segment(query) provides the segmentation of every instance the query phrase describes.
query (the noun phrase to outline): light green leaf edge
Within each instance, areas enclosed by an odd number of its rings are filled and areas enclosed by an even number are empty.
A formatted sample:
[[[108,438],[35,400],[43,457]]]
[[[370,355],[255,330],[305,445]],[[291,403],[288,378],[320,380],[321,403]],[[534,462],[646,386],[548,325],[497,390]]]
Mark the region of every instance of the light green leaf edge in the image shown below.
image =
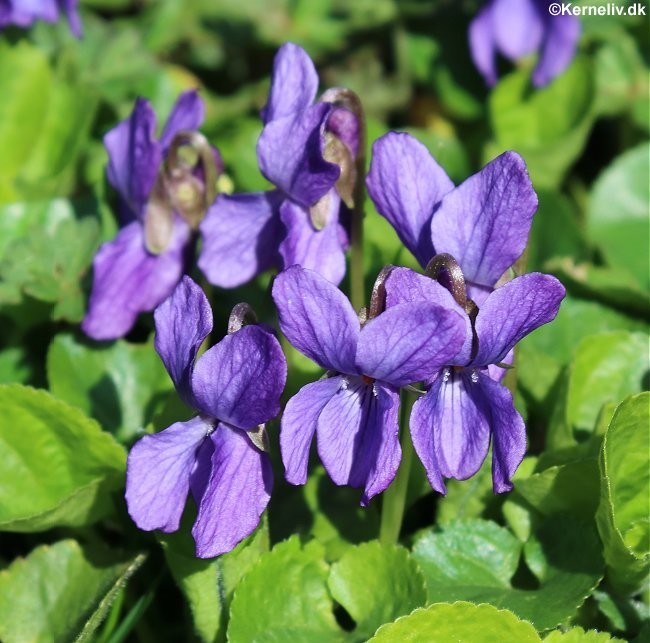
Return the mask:
[[[534,643],[542,640],[531,623],[521,620],[513,613],[508,610],[500,609],[488,604],[476,604],[464,601],[457,601],[453,603],[436,603],[424,608],[418,608],[408,615],[398,618],[394,622],[382,625],[367,643],[420,643],[424,640],[421,636],[422,632],[413,631],[420,623],[426,627],[427,621],[433,615],[438,616],[437,611],[445,615],[440,621],[446,621],[450,612],[459,611],[473,612],[476,617],[477,628],[483,628],[487,619],[496,616],[510,631],[501,633],[504,637],[511,633],[517,638],[500,638],[504,641],[517,641],[517,643]],[[454,638],[454,643],[491,643],[495,638],[489,638],[477,639],[474,634],[472,638]],[[448,643],[450,639],[427,638],[427,643]],[[408,630],[404,629],[404,624],[409,625]]]
[[[82,423],[97,429],[97,439],[103,439],[115,453],[115,468],[76,489],[73,493],[55,505],[43,511],[0,522],[0,531],[25,532],[41,531],[54,526],[78,526],[89,523],[87,520],[63,520],[70,507],[74,508],[77,515],[91,508],[100,494],[106,490],[119,487],[123,480],[123,474],[126,464],[126,451],[115,441],[111,435],[103,431],[95,421],[89,418],[76,408],[68,405],[44,390],[18,384],[0,385],[0,395],[5,391],[15,395],[23,394],[30,398],[34,407],[38,409],[38,398],[48,398],[48,403],[77,418]],[[90,522],[99,518],[106,506],[97,511],[91,513]],[[80,498],[85,501],[85,505],[80,504]]]
[[[622,534],[617,524],[612,498],[612,490],[609,475],[606,454],[610,429],[621,416],[628,411],[628,408],[639,400],[645,400],[646,414],[650,405],[650,392],[645,392],[626,398],[617,408],[602,442],[599,462],[599,466],[601,474],[601,497],[596,516],[596,524],[604,545],[604,552],[605,560],[608,566],[608,574],[610,581],[622,592],[629,593],[639,589],[647,581],[650,574],[650,551],[643,556],[637,555],[625,542]],[[622,561],[626,561],[626,571],[616,569]],[[648,424],[642,430],[648,431]]]

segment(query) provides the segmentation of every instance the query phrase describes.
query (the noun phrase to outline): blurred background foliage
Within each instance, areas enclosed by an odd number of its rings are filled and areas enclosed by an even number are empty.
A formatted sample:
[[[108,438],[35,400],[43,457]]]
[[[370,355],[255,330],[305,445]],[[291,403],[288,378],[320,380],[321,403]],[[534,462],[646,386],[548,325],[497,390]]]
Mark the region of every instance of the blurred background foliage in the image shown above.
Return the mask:
[[[0,482],[0,592],[27,606],[18,624],[0,608],[1,640],[123,640],[131,630],[138,641],[223,638],[231,601],[232,641],[253,640],[260,619],[305,619],[309,640],[365,640],[382,624],[428,602],[459,599],[500,604],[543,631],[561,624],[601,628],[640,641],[648,633],[647,608],[640,593],[647,568],[647,397],[638,394],[648,388],[649,255],[649,25],[647,17],[583,16],[579,53],[565,73],[543,89],[530,88],[533,60],[502,64],[499,84],[489,91],[470,60],[467,27],[481,3],[465,0],[81,0],[84,39],[74,40],[65,22],[6,29],[0,36],[0,375],[4,403],[1,450],[22,455],[7,458]],[[255,150],[274,52],[286,40],[301,44],[316,62],[323,87],[348,86],[360,96],[366,109],[370,142],[390,129],[407,130],[424,143],[457,184],[507,148],[524,156],[540,200],[527,255],[527,269],[555,273],[569,290],[557,320],[523,341],[517,360],[517,405],[529,424],[530,454],[518,473],[517,490],[506,498],[491,496],[489,471],[465,482],[451,481],[447,497],[434,499],[420,468],[413,466],[403,540],[413,547],[412,559],[400,550],[382,554],[361,543],[377,535],[378,506],[359,510],[357,492],[334,487],[319,469],[305,488],[289,488],[278,480],[269,519],[255,535],[219,562],[194,560],[186,532],[163,538],[161,548],[129,522],[121,497],[125,447],[146,431],[186,416],[151,345],[151,319],[145,316],[127,339],[100,346],[82,337],[77,325],[84,315],[93,256],[100,243],[116,233],[115,195],[106,182],[102,136],[130,112],[137,95],[150,99],[162,124],[180,90],[199,87],[208,109],[203,131],[220,150],[227,170],[221,186],[238,192],[268,187],[258,169]],[[368,199],[365,224],[365,267],[368,287],[384,263],[417,266]],[[250,300],[262,320],[274,321],[267,275],[236,291],[212,290],[216,328],[224,329],[232,304]],[[409,579],[387,608],[378,597],[355,603],[355,591],[380,582],[391,588],[395,576]],[[319,371],[307,360],[291,351],[288,395]],[[268,553],[232,597],[235,585],[270,545],[294,533],[303,534]],[[472,590],[477,568],[498,566],[500,570]],[[309,597],[286,598],[300,581],[312,589]],[[414,619],[413,629],[440,617],[430,611]],[[459,576],[446,574],[453,546]],[[262,589],[268,597],[262,616],[254,611]],[[522,598],[520,588],[535,589],[538,602]],[[47,589],[34,604],[32,582]],[[295,570],[294,577],[279,576],[269,583],[279,568]],[[641,454],[639,463],[625,465],[626,453]],[[559,543],[551,557],[545,544],[556,535]],[[485,627],[499,617],[485,611]],[[364,561],[359,572],[352,550]]]

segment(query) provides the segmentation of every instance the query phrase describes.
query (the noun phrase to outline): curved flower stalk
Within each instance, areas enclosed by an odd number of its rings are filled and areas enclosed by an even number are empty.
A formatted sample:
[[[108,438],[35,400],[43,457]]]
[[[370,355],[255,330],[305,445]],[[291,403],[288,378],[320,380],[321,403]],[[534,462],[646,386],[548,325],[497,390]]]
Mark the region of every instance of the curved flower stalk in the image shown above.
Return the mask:
[[[53,23],[59,20],[61,11],[66,14],[72,33],[79,39],[82,35],[82,25],[77,9],[78,0],[3,0],[0,4],[0,30],[10,25],[15,25],[21,27],[28,27],[38,20]]]
[[[462,272],[453,257],[444,254],[431,261],[432,276],[439,278],[441,283],[405,268],[396,268],[385,281],[387,312],[393,307],[415,302],[435,303],[462,315],[463,342],[461,350],[441,368],[432,365],[426,376],[428,392],[414,403],[410,419],[410,429],[414,447],[425,468],[432,488],[444,494],[446,490],[443,478],[467,479],[477,472],[486,457],[490,442],[493,446],[492,463],[493,490],[496,494],[512,490],[511,478],[524,457],[526,446],[526,433],[523,420],[515,408],[511,393],[498,381],[499,376],[489,370],[498,371],[518,341],[538,327],[554,320],[566,291],[555,277],[539,273],[532,273],[516,278],[487,295],[480,308],[468,297]]]
[[[514,62],[539,51],[538,61],[533,71],[532,82],[535,87],[541,87],[549,83],[567,68],[575,55],[580,33],[580,23],[578,17],[571,15],[552,15],[549,11],[550,0],[488,0],[485,5],[471,23],[469,30],[469,42],[472,59],[488,85],[494,85],[497,81],[497,70],[496,59],[498,53]]]
[[[264,450],[264,423],[280,412],[280,398],[286,379],[286,362],[277,339],[261,325],[242,325],[244,316],[237,306],[231,317],[229,334],[195,361],[199,347],[212,330],[212,315],[208,301],[200,288],[188,277],[183,277],[171,297],[155,310],[155,345],[182,399],[198,413],[192,420],[176,423],[159,433],[143,437],[130,451],[127,466],[126,499],[129,513],[138,527],[146,531],[159,530],[168,533],[178,529],[188,493],[192,494],[198,508],[198,514],[192,531],[196,544],[197,557],[208,558],[227,552],[254,530],[269,500],[273,479],[270,461]]]
[[[339,289],[319,274],[294,265],[276,278],[272,294],[279,312],[280,327],[293,346],[329,372],[326,378],[306,385],[288,401],[282,417],[280,441],[286,479],[293,484],[305,484],[310,445],[316,433],[319,456],[332,480],[337,484],[364,488],[361,504],[366,505],[374,495],[386,489],[395,476],[401,457],[398,422],[399,388],[424,378],[434,368],[440,368],[459,352],[464,340],[463,317],[457,311],[443,308],[435,303],[400,304],[380,313],[375,297],[368,321],[362,326],[350,303]]]
[[[524,251],[538,201],[522,158],[513,151],[505,152],[456,187],[424,146],[408,134],[390,132],[374,142],[372,161],[367,181],[368,191],[379,213],[389,221],[402,241],[425,269],[434,255],[445,253],[452,255],[461,268],[470,298],[480,305],[506,272]]]
[[[257,145],[258,162],[265,177],[277,187],[274,191],[250,194],[220,195],[201,226],[204,243],[199,265],[212,284],[224,287],[237,287],[272,266],[287,267],[296,264],[316,271],[337,285],[345,275],[345,252],[349,245],[348,227],[345,220],[354,201],[357,178],[356,159],[362,151],[361,106],[355,95],[348,90],[332,89],[326,92],[319,101],[314,102],[318,88],[318,76],[312,61],[302,47],[287,42],[275,56],[269,99],[262,115],[265,125]]]
[[[155,136],[156,116],[149,102],[138,98],[130,117],[106,134],[104,141],[109,157],[107,178],[120,195],[122,227],[113,241],[103,244],[93,262],[94,278],[88,311],[82,325],[83,331],[96,340],[108,340],[123,336],[130,330],[140,312],[151,311],[169,296],[183,275],[193,253],[195,232],[209,205],[214,201],[217,175],[223,169],[220,156],[197,131],[204,118],[204,104],[196,91],[187,91],[178,98],[158,141]]]

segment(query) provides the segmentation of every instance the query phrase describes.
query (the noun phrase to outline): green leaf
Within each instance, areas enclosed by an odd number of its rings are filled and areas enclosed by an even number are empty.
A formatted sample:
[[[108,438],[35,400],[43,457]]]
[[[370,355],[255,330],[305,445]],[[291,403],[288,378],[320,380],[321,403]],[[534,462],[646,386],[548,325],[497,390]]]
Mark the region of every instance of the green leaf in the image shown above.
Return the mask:
[[[190,522],[194,517],[193,512],[186,511],[181,527],[177,532],[160,537],[168,565],[176,582],[188,601],[192,614],[196,633],[203,642],[210,643],[216,640],[225,640],[225,629],[228,611],[234,590],[240,580],[253,566],[261,555],[269,550],[269,540],[267,523],[264,518],[261,526],[250,536],[241,542],[230,552],[211,560],[196,558],[195,545],[190,533]]]
[[[92,614],[86,621],[82,630],[75,640],[75,643],[90,643],[96,640],[94,636],[97,629],[104,621],[107,617],[114,602],[120,593],[124,591],[127,584],[131,576],[139,569],[146,559],[146,554],[139,554],[128,563],[109,589],[104,593],[103,597]]]
[[[490,521],[473,519],[451,523],[440,533],[428,532],[419,537],[413,547],[413,555],[425,574],[429,586],[433,591],[429,598],[431,603],[439,600],[438,591],[432,587],[432,582],[435,577],[441,584],[462,585],[470,578],[477,587],[493,587],[510,588],[510,580],[517,568],[522,545],[508,530]]]
[[[571,360],[582,340],[587,336],[610,331],[626,329],[633,330],[646,330],[648,326],[641,321],[632,319],[600,304],[575,298],[569,295],[563,300],[557,317],[552,323],[543,326],[523,339],[519,344],[516,365],[518,376],[518,384],[524,392],[528,404],[534,402],[536,411],[548,422],[556,395],[547,399],[564,365]]]
[[[447,489],[447,494],[439,499],[437,507],[437,522],[442,526],[459,520],[482,517],[485,512],[498,503],[498,499],[493,493],[490,457],[486,459],[477,473],[467,480],[460,480],[450,479],[446,481]]]
[[[584,262],[576,263],[572,257],[549,260],[545,265],[546,272],[550,272],[560,279],[570,292],[577,296],[597,300],[643,318],[647,318],[650,313],[650,293],[641,289],[636,278],[627,270],[612,266],[597,266]]]
[[[304,643],[334,643],[346,638],[334,619],[332,602],[327,589],[328,566],[323,562],[323,549],[315,540],[302,547],[296,536],[288,540],[278,544],[268,553],[261,556],[255,566],[249,571],[236,588],[230,610],[230,621],[228,627],[228,639],[232,641],[255,641],[259,643]]]
[[[586,631],[580,627],[573,627],[563,631],[554,631],[549,633],[543,640],[548,643],[606,643],[609,641],[624,641],[621,639],[613,637],[608,633],[591,630]]]
[[[138,569],[144,560],[142,555],[129,560],[117,561],[106,556],[84,551],[75,540],[64,540],[51,545],[41,546],[34,550],[24,559],[17,559],[6,569],[0,572],[0,638],[6,643],[42,643],[66,641],[89,641],[94,631],[103,619],[115,596],[126,584],[131,575]]]
[[[87,12],[84,17],[84,38],[70,52],[79,68],[80,81],[92,87],[111,105],[119,105],[125,111],[119,115],[125,118],[132,108],[134,96],[142,90],[135,89],[141,87],[143,82],[151,82],[159,70],[158,64],[151,53],[145,47],[142,30],[129,21],[121,19],[105,21]],[[117,59],[121,64],[114,64]]]
[[[17,382],[22,383],[27,382],[32,371],[27,364],[26,354],[23,348],[19,346],[9,346],[0,352],[0,384]]]
[[[587,337],[579,346],[574,359],[565,375],[547,438],[547,444],[550,449],[554,449],[574,445],[579,437],[592,434],[602,407],[643,389],[647,370],[647,337],[639,333],[613,332]]]
[[[548,190],[538,190],[539,207],[533,220],[528,247],[528,271],[544,270],[546,261],[554,257],[571,256],[577,258],[587,258],[587,248],[578,221],[578,215],[574,206],[566,197],[556,192]]]
[[[4,208],[11,213],[12,221],[6,227],[12,235],[6,244],[0,262],[0,303],[19,303],[24,294],[55,305],[52,311],[52,318],[79,322],[84,315],[85,303],[81,281],[89,267],[99,241],[99,226],[94,218],[77,219],[70,202],[63,200],[55,200],[47,203],[33,204],[21,204]]]
[[[650,625],[650,605],[643,601],[630,597],[622,596],[613,592],[609,593],[604,591],[597,590],[592,594],[599,611],[606,617],[609,626],[607,629],[614,631],[626,632],[630,635],[637,633],[643,628],[643,625]]]
[[[617,29],[597,51],[594,58],[595,64],[597,95],[597,108],[600,114],[612,115],[628,110],[637,106],[644,106],[647,116],[648,86],[648,71],[635,40],[623,29]],[[646,121],[645,128],[649,128]]]
[[[641,288],[650,291],[650,275],[647,258],[650,253],[650,241],[648,219],[648,204],[650,200],[650,145],[646,142],[622,154],[600,175],[594,184],[589,203],[587,222],[587,231],[590,237],[598,246],[609,264],[629,271],[635,278]]]
[[[377,213],[370,200],[366,201],[364,228],[363,251],[364,274],[366,278],[366,292],[370,291],[377,275],[385,265],[390,264],[409,267],[419,271],[420,267],[416,260],[399,239],[394,229],[386,219]]]
[[[525,159],[534,184],[538,187],[552,188],[558,185],[570,165],[580,154],[584,146],[594,118],[593,101],[594,92],[591,67],[588,60],[578,56],[567,70],[546,87],[530,91],[530,69],[519,69],[503,78],[494,89],[489,100],[490,117],[496,140],[486,150],[486,161],[507,149],[516,149]]]
[[[375,541],[349,548],[341,559],[333,565],[329,576],[328,585],[333,598],[346,609],[356,624],[353,635],[357,640],[365,640],[375,632],[378,626],[408,613],[417,607],[424,605],[427,597],[424,579],[415,561],[409,555],[407,550],[399,546],[383,545]]]
[[[88,139],[98,103],[96,95],[80,82],[68,82],[61,71],[54,80],[50,94],[48,108],[38,140],[31,152],[29,159],[21,169],[16,181],[17,188],[29,198],[45,198],[69,193],[73,190],[75,164]]]
[[[257,160],[256,149],[257,140],[262,130],[263,124],[259,119],[247,118],[239,118],[229,122],[224,131],[219,133],[219,149],[228,165],[227,170],[231,171],[238,191],[254,191],[267,190],[271,187],[269,183],[260,173]]]
[[[275,504],[271,514],[272,526],[275,538],[288,537],[293,533],[299,532],[306,533],[318,540],[325,547],[325,559],[329,561],[338,560],[351,545],[373,539],[377,535],[379,527],[379,514],[377,506],[372,504],[365,508],[359,506],[359,490],[333,484],[322,467],[316,466],[310,475],[306,485],[293,488],[282,496],[281,500]],[[306,505],[305,509],[309,512],[305,520],[296,510],[297,503]]]
[[[650,570],[650,520],[648,514],[648,490],[650,483],[650,439],[648,433],[650,422],[650,392],[628,397],[617,409],[604,437],[600,460],[601,486],[601,498],[596,517],[598,528],[603,542],[609,580],[621,593],[632,593],[642,587]]]
[[[144,344],[130,344],[122,340],[107,344],[82,343],[69,334],[61,334],[53,339],[47,354],[47,373],[51,392],[59,398],[79,408],[97,420],[105,430],[112,432],[120,442],[130,442],[143,432],[144,428],[162,408],[168,395],[173,389],[173,385],[151,341]]]
[[[428,532],[415,542],[413,553],[426,578],[429,602],[447,600],[468,600],[478,603],[486,602],[509,609],[522,618],[530,621],[540,630],[550,629],[574,614],[598,583],[601,573],[600,547],[596,534],[589,527],[566,516],[554,516],[543,523],[527,546],[535,545],[534,571],[543,573],[538,589],[525,589],[511,585],[521,550],[521,543],[505,529],[486,521],[459,521],[448,526],[440,533]]]
[[[76,409],[56,399],[46,392],[19,385],[2,385],[0,389],[0,450],[3,454],[3,464],[0,474],[0,530],[25,532],[43,530],[56,526],[77,526],[89,524],[112,510],[109,492],[122,486],[126,456],[124,450],[108,433],[104,433],[95,422]]]
[[[522,497],[532,507],[543,515],[548,516],[556,513],[569,512],[578,517],[585,519],[593,519],[598,504],[599,492],[599,477],[596,457],[557,466],[552,466],[540,472],[535,473],[525,478],[516,480],[514,495]]]
[[[408,616],[399,619],[393,623],[382,626],[368,643],[417,643],[423,641],[430,643],[492,643],[496,641],[515,641],[519,643],[535,643],[541,640],[531,624],[520,620],[508,610],[500,610],[490,605],[477,605],[466,602],[440,603],[416,610]]]
[[[4,258],[11,245],[19,240],[28,238],[36,229],[44,228],[48,234],[53,234],[61,222],[74,218],[74,210],[70,201],[63,199],[56,199],[48,202],[21,202],[0,206],[0,260]]]
[[[47,113],[49,93],[52,87],[52,75],[45,55],[37,48],[33,46],[23,39],[13,45],[5,37],[0,44],[0,95],[4,96],[0,104],[0,139],[2,143],[0,151],[0,203],[14,201],[17,196],[13,183],[16,175],[31,153],[38,141],[41,129]]]

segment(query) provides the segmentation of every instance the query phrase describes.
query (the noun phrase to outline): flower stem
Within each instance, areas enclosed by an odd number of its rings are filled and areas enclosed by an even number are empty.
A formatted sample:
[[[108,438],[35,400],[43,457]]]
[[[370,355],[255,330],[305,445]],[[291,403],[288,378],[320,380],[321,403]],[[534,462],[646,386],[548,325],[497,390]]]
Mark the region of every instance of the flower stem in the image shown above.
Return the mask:
[[[350,298],[353,306],[357,311],[365,305],[365,289],[363,259],[363,200],[355,201],[355,206],[352,214],[351,227],[351,244],[350,267]]]
[[[363,256],[363,232],[364,204],[366,195],[364,182],[366,157],[365,150],[366,142],[365,119],[361,119],[359,141],[359,149],[356,160],[357,176],[354,189],[354,206],[351,218],[351,244],[350,267],[350,297],[352,305],[357,311],[365,305],[365,290]]]
[[[402,459],[396,477],[392,484],[383,494],[379,538],[381,544],[396,544],[399,539],[405,507],[413,453],[413,449],[408,429],[408,420],[414,400],[413,394],[402,391],[401,437]]]

